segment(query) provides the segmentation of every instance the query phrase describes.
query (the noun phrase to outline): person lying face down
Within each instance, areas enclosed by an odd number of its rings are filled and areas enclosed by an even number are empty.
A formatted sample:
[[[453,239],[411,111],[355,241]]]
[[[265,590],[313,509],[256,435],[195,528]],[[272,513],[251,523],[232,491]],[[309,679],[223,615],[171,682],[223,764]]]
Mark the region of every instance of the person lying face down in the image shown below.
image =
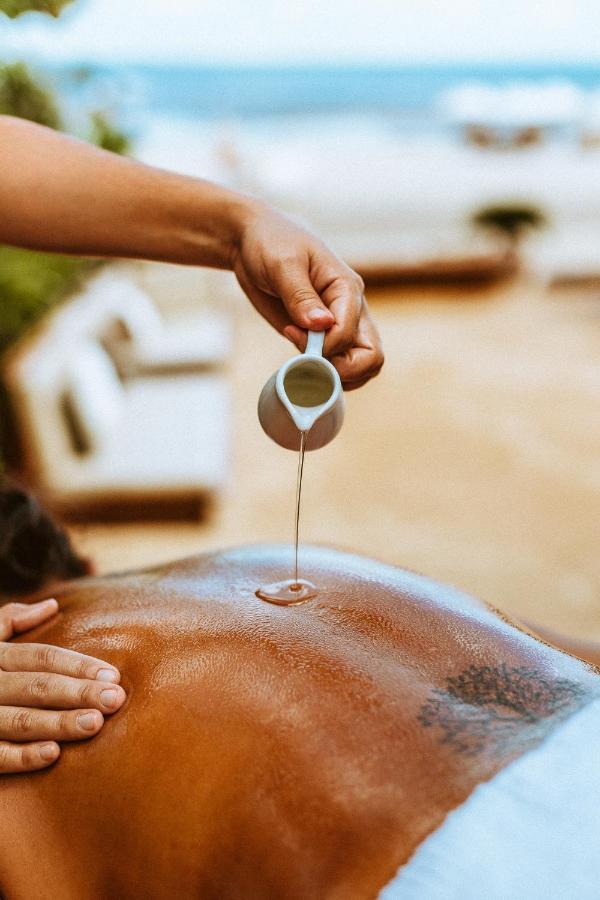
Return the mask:
[[[413,573],[324,548],[302,550],[305,570],[320,588],[317,599],[285,609],[257,599],[256,586],[281,578],[281,547],[250,547],[203,556],[135,573],[67,581],[57,592],[61,612],[26,638],[106,658],[120,670],[128,700],[93,741],[66,745],[57,764],[43,772],[0,778],[0,891],[3,897],[93,900],[104,898],[374,898],[426,839],[481,784],[543,742],[600,695],[600,677],[587,665],[537,640],[476,600]]]

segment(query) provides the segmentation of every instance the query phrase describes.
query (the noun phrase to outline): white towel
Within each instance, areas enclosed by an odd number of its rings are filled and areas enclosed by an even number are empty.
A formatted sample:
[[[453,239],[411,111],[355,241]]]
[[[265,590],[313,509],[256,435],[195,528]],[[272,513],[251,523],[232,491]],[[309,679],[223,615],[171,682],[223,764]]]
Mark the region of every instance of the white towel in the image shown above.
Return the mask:
[[[505,768],[489,782],[479,786],[462,806],[450,813],[443,824],[421,844],[412,858],[380,894],[380,900],[600,900],[600,703],[599,699],[573,715],[540,745]]]

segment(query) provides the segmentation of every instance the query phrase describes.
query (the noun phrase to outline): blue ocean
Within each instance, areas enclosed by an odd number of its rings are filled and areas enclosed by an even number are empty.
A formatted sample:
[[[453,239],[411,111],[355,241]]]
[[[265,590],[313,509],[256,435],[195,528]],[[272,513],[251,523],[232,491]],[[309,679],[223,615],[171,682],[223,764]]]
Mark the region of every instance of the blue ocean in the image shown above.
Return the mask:
[[[467,81],[482,82],[493,86],[519,82],[568,81],[584,89],[600,88],[600,66],[596,64],[551,63],[519,65],[497,64],[480,65],[340,66],[173,66],[133,65],[115,67],[73,66],[55,71],[53,76],[67,89],[83,83],[112,82],[122,87],[121,97],[129,97],[128,103],[146,112],[196,118],[248,118],[295,114],[308,115],[323,113],[383,113],[416,122],[428,119],[441,92]]]

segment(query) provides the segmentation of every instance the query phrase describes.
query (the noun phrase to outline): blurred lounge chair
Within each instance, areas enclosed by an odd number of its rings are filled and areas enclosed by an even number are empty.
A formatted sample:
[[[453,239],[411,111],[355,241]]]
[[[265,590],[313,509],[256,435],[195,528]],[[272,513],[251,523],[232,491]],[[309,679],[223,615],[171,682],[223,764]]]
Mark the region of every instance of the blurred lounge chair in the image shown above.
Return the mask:
[[[552,290],[572,287],[593,288],[597,290],[600,285],[600,248],[596,223],[592,221],[586,223],[569,221],[560,228],[555,228],[547,234],[540,235],[528,248],[526,257],[529,269],[534,272],[543,285]]]
[[[229,389],[223,367],[229,347],[229,325],[226,317],[197,315],[198,322],[186,322],[187,335],[175,328],[161,341],[161,320],[146,296],[118,271],[104,271],[73,299],[63,305],[9,354],[4,374],[22,451],[22,468],[27,480],[58,512],[75,517],[197,516],[224,484],[227,473]],[[126,334],[116,356],[121,374],[107,350],[119,329]]]
[[[87,289],[93,303],[101,304],[105,312],[108,303],[113,314],[105,319],[105,326],[98,334],[105,349],[113,360],[121,377],[126,378],[150,375],[202,372],[219,366],[227,359],[231,351],[231,329],[227,317],[201,305],[196,313],[187,312],[186,317],[169,321],[164,318],[149,295],[131,276],[122,274],[117,266],[103,271]]]

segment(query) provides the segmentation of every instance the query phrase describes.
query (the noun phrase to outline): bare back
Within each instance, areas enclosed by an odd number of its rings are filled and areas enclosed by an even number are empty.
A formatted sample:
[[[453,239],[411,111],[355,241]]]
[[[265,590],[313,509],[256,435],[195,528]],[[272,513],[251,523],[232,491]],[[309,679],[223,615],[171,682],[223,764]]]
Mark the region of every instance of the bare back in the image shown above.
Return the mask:
[[[129,700],[94,741],[65,747],[58,765],[46,772],[0,779],[0,885],[5,900],[103,900],[107,898],[373,898],[417,846],[474,787],[541,740],[566,717],[599,693],[600,678],[582,663],[543,644],[465,595],[401,570],[330,550],[306,550],[306,571],[322,590],[317,600],[287,609],[263,603],[253,595],[257,585],[280,578],[281,549],[253,547],[192,559],[143,573],[73,582],[60,593],[60,617],[26,637],[100,656],[120,667]]]

